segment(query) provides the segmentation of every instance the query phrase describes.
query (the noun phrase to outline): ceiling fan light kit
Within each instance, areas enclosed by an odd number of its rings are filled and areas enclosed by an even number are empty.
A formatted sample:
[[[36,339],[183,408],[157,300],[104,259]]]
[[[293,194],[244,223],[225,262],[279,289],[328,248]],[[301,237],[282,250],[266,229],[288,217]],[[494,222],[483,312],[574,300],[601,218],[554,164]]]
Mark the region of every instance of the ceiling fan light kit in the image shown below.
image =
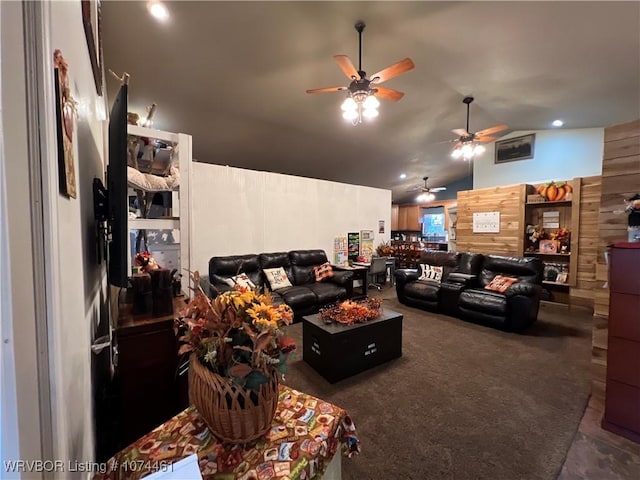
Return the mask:
[[[467,105],[466,129],[456,129],[452,131],[460,136],[457,141],[456,145],[451,153],[452,158],[457,159],[461,158],[466,161],[470,161],[474,158],[482,154],[486,151],[485,147],[481,144],[495,140],[497,137],[491,135],[508,129],[507,125],[498,125],[473,133],[469,133],[469,113],[470,105],[474,100],[472,96],[468,96],[463,99],[463,103]]]
[[[382,70],[369,78],[367,78],[366,72],[362,70],[362,33],[366,25],[360,20],[354,25],[359,37],[359,67],[357,71],[347,55],[335,55],[334,58],[343,72],[351,81],[348,87],[334,87],[311,89],[305,92],[310,93],[323,93],[347,90],[347,97],[341,105],[343,119],[350,121],[355,125],[362,123],[362,118],[370,120],[379,116],[378,108],[380,104],[378,97],[393,101],[398,101],[404,96],[403,92],[379,86],[381,83],[413,69],[414,65],[411,59],[406,58]]]

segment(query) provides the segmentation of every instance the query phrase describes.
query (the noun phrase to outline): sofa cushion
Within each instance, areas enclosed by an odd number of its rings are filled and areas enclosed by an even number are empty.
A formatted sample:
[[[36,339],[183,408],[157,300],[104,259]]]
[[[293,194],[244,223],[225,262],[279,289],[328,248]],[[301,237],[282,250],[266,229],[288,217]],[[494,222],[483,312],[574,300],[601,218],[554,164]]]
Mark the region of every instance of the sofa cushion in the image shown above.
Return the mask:
[[[241,273],[241,274],[231,277],[225,280],[225,283],[231,287],[235,287],[237,285],[241,287],[252,289],[256,288],[256,286],[247,275],[246,273]]]
[[[331,265],[329,262],[325,262],[324,264],[314,267],[313,268],[314,277],[316,282],[321,282],[329,279],[334,276],[334,273]]]
[[[289,286],[277,290],[275,293],[282,297],[287,305],[289,305],[293,310],[298,310],[313,306],[317,303],[317,297],[315,293],[306,286]]]
[[[317,283],[306,286],[317,296],[317,303],[321,305],[338,301],[347,298],[347,293],[345,288],[332,283],[325,282],[323,283]]]
[[[440,284],[441,283],[429,280],[419,280],[405,284],[404,293],[407,296],[419,299],[434,301],[438,301],[438,293],[440,288]]]
[[[419,280],[432,280],[435,282],[440,283],[442,278],[443,272],[443,266],[434,266],[427,264],[419,264],[419,271],[420,273]]]
[[[484,287],[485,289],[495,291],[500,293],[504,293],[510,286],[518,282],[518,278],[505,276],[501,275],[496,275],[489,284]]]
[[[459,301],[460,308],[487,313],[495,315],[506,315],[507,311],[507,300],[505,295],[494,291],[483,289],[469,289],[464,291],[460,294]]]
[[[258,263],[263,270],[272,268],[283,267],[288,278],[293,284],[295,284],[293,272],[291,268],[291,264],[289,260],[288,252],[276,252],[274,253],[262,253],[258,255]]]
[[[427,264],[431,266],[437,266],[443,268],[441,281],[446,281],[449,274],[457,268],[459,260],[461,254],[457,252],[433,251],[422,251],[420,257],[418,264]]]
[[[519,280],[537,284],[541,284],[544,267],[541,259],[536,257],[512,257],[493,255],[484,255],[480,277],[480,284],[483,288],[490,283],[497,274],[518,278]]]
[[[316,280],[313,268],[328,262],[325,251],[316,249],[314,250],[294,250],[289,252],[289,259],[293,275],[292,282],[296,285],[305,285],[315,283]]]
[[[260,265],[258,255],[252,254],[241,255],[218,257],[212,257],[209,262],[209,279],[212,284],[219,283],[226,284],[226,280],[240,273],[245,273],[254,284],[259,287],[263,287],[265,283],[265,279]]]
[[[283,267],[278,267],[274,268],[262,269],[269,283],[272,290],[277,290],[285,287],[289,287],[293,286],[288,277]]]

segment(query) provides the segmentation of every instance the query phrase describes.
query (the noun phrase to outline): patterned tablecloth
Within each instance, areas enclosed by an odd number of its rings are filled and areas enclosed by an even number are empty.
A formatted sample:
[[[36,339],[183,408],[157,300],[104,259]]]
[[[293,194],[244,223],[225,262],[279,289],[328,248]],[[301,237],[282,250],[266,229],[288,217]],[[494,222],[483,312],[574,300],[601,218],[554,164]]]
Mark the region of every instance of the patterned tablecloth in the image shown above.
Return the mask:
[[[271,430],[263,437],[248,445],[224,446],[211,434],[195,407],[191,406],[114,456],[107,462],[108,472],[94,476],[94,480],[138,479],[152,472],[171,469],[170,464],[197,452],[201,472],[204,479],[229,480],[288,480],[320,478],[341,444],[344,455],[349,457],[359,452],[359,443],[354,424],[345,410],[320,399],[280,385],[279,390],[279,401]]]

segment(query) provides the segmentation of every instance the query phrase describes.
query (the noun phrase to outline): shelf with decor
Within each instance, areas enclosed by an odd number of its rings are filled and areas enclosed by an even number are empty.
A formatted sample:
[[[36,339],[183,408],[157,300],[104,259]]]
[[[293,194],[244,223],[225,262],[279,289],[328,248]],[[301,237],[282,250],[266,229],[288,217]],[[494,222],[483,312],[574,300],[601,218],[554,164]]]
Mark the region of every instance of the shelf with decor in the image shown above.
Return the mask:
[[[541,258],[545,266],[543,277],[543,286],[550,301],[565,304],[569,304],[569,287],[576,286],[577,272],[577,259],[572,258],[572,252],[577,252],[577,242],[579,229],[580,185],[579,178],[568,181],[559,181],[536,185],[526,185],[526,202],[523,209],[524,227],[523,256],[535,256]]]
[[[129,124],[127,128],[127,163],[130,206],[130,212],[135,211],[137,216],[128,220],[130,246],[129,251],[130,272],[137,253],[148,250],[161,267],[175,270],[182,275],[182,292],[188,292],[189,278],[184,272],[190,270],[190,254],[189,250],[191,205],[189,192],[191,173],[192,151],[192,138],[189,134],[167,132]]]

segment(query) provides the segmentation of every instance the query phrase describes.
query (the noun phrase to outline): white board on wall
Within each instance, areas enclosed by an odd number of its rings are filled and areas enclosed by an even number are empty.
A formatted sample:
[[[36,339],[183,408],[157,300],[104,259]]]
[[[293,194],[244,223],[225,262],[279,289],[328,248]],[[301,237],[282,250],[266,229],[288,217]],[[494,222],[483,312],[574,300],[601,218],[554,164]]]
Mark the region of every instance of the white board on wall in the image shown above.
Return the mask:
[[[500,233],[500,212],[480,212],[478,213],[473,213],[473,233]]]

